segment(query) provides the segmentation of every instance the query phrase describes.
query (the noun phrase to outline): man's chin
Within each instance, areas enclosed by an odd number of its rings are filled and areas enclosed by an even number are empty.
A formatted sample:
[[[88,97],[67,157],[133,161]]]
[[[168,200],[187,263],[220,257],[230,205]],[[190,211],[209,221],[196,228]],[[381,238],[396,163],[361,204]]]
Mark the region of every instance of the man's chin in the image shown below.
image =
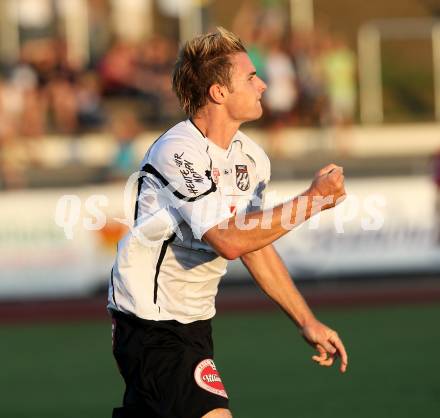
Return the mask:
[[[257,120],[261,118],[263,114],[263,111],[261,107],[260,108],[260,109],[251,116],[250,116],[247,118],[246,118],[245,122],[248,122]]]

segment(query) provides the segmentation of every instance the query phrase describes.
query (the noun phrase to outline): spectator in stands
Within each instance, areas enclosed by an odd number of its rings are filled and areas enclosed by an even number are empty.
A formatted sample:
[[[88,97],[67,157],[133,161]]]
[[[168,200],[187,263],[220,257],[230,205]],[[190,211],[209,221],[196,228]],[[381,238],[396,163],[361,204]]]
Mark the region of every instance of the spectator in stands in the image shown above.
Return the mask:
[[[289,43],[290,47],[290,54],[293,60],[297,76],[298,96],[298,103],[296,109],[299,123],[308,126],[322,125],[324,121],[324,116],[327,112],[328,105],[320,58],[320,44],[319,40],[320,36],[316,31],[307,31],[303,32],[294,32]]]
[[[176,99],[171,87],[171,74],[176,53],[174,45],[166,38],[160,36],[156,36],[149,39],[140,46],[135,68],[133,82],[134,86],[141,96],[149,105],[149,114],[143,115],[146,120],[150,122],[163,122],[176,115],[175,110],[178,106]]]
[[[265,69],[267,89],[263,98],[263,102],[267,111],[268,126],[271,131],[270,136],[271,140],[270,145],[270,149],[273,156],[277,156],[281,155],[280,144],[280,130],[292,122],[293,112],[298,96],[296,81],[296,74],[291,60],[287,53],[283,50],[280,39],[275,38],[271,40],[266,54],[266,65]]]
[[[45,94],[37,88],[33,88],[24,91],[23,104],[23,109],[21,117],[20,134],[25,137],[36,138],[43,136],[46,132],[47,110],[47,102]]]
[[[14,130],[14,136],[33,137],[39,137],[45,133],[46,125],[46,115],[47,103],[44,95],[39,88],[38,74],[32,66],[24,59],[11,69],[10,76],[7,84],[4,93],[8,92],[7,99],[4,96],[4,110],[11,116],[11,120],[17,126]]]
[[[47,89],[48,97],[52,112],[54,125],[57,131],[63,134],[72,134],[77,132],[78,126],[78,104],[76,98],[75,84],[71,81],[61,75],[56,75],[48,84]]]
[[[296,74],[290,58],[282,48],[280,40],[276,39],[270,43],[269,48],[266,54],[266,64],[265,68],[267,87],[264,97],[264,102],[269,112],[269,117],[275,121],[282,124],[288,122],[297,99]]]
[[[176,99],[171,90],[170,73],[176,53],[177,43],[158,34],[139,44],[115,39],[111,45],[110,3],[106,0],[89,0],[90,60],[88,68],[83,68],[68,59],[66,43],[57,33],[56,18],[49,0],[30,10],[24,1],[20,1],[20,29],[24,42],[20,59],[12,69],[9,79],[3,82],[2,92],[3,100],[3,122],[7,117],[8,132],[13,136],[37,137],[52,132],[71,134],[99,128],[105,124],[105,101],[112,100],[111,107],[124,107],[129,102],[136,104],[141,121],[147,124],[169,124],[176,116]],[[289,28],[286,16],[276,2],[243,0],[232,24],[245,43],[258,74],[269,86],[266,96],[267,124],[271,129],[290,123],[317,126],[348,126],[354,117],[356,96],[354,55],[342,41],[330,42],[327,35],[314,31],[294,33],[289,42],[284,42]],[[290,48],[284,51],[280,45]],[[276,150],[276,139],[273,144]]]
[[[440,149],[433,155],[433,179],[435,186],[436,190],[435,209],[435,217],[436,239],[437,245],[440,245]]]
[[[88,0],[89,8],[88,19],[90,36],[89,37],[90,58],[89,69],[96,68],[105,55],[110,46],[111,38],[111,22],[110,5],[107,0]]]
[[[0,138],[0,189],[13,189],[26,187],[25,171],[28,158],[27,151],[23,145],[15,141],[11,135],[5,135],[5,129],[2,129],[2,135]]]
[[[58,39],[41,39],[37,41],[29,41],[23,47],[23,61],[33,68],[38,78],[38,90],[29,92],[28,96],[29,106],[25,116],[36,126],[35,116],[33,112],[39,113],[46,112],[38,118],[42,129],[31,129],[26,135],[36,135],[39,130],[44,134],[47,122],[51,121],[56,131],[67,134],[75,133],[78,127],[75,85],[77,75],[80,69],[67,59],[67,54],[65,42]]]
[[[0,189],[9,189],[25,186],[24,172],[26,163],[26,150],[25,145],[16,140],[19,127],[19,118],[21,111],[22,101],[22,97],[19,90],[14,88],[3,80],[0,80]]]
[[[232,26],[233,32],[237,34],[246,46],[247,51],[250,58],[255,67],[257,74],[262,80],[266,81],[265,66],[266,68],[266,60],[264,44],[264,36],[266,31],[262,24],[262,20],[264,20],[264,11],[257,7],[252,1],[245,0],[242,4],[235,16]]]
[[[329,105],[328,114],[328,122],[331,126],[335,127],[332,147],[340,154],[348,154],[350,147],[350,130],[354,117],[356,105],[356,94],[355,69],[356,63],[354,54],[342,38],[332,36],[328,35],[324,41],[324,46],[321,59],[323,73]]]
[[[85,130],[94,129],[102,127],[105,122],[106,117],[102,101],[101,87],[97,76],[94,72],[90,71],[79,76],[79,78],[76,89],[76,94],[78,110],[78,119],[81,130]]]
[[[342,38],[336,37],[327,37],[324,50],[322,56],[322,69],[330,106],[330,113],[332,121],[337,124],[351,124],[354,117],[356,101],[355,69],[356,63],[354,54]]]
[[[42,135],[45,131],[46,115],[45,111],[46,105],[44,98],[39,89],[39,81],[38,74],[35,69],[30,63],[29,56],[25,54],[29,52],[29,49],[23,48],[20,60],[9,70],[9,76],[7,82],[5,82],[2,95],[3,102],[3,111],[9,115],[10,122],[16,125],[14,131],[14,136],[25,136],[34,137]]]
[[[135,89],[133,85],[133,80],[135,72],[136,48],[133,44],[123,41],[118,40],[112,46],[99,64],[98,69],[103,85],[103,93],[109,95],[120,95],[135,94]]]
[[[138,163],[135,153],[133,142],[139,133],[140,131],[140,125],[133,112],[127,111],[120,111],[112,116],[110,129],[113,136],[117,142],[117,149],[110,167],[110,171],[109,175],[110,179],[126,179],[135,170]]]
[[[18,82],[14,83],[9,80],[4,80],[0,79],[0,137],[7,136],[16,136],[19,128],[23,107],[23,90]]]

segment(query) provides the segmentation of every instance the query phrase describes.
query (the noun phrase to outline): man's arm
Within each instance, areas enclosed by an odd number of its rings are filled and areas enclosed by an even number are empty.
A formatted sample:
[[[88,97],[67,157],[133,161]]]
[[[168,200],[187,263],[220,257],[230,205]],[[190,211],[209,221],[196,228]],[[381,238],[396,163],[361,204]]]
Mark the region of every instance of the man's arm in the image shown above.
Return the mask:
[[[260,211],[247,214],[237,222],[237,216],[229,218],[226,225],[221,224],[211,228],[203,235],[203,239],[223,257],[231,260],[265,247],[291,230],[286,228],[286,214],[283,209],[284,205],[278,205],[271,210],[269,227],[263,224],[266,212]],[[318,210],[331,208],[341,201],[345,195],[343,169],[331,163],[319,171],[316,175],[309,189],[289,202],[292,206],[287,214],[287,223],[296,226],[309,219],[316,211],[314,205],[316,198],[328,201]],[[244,228],[239,225],[255,225],[250,228]],[[307,201],[307,205],[302,205],[303,201]]]
[[[280,305],[280,306],[295,323],[300,330],[305,340],[311,345],[318,350],[319,355],[314,356],[311,358],[322,366],[331,366],[336,356],[340,356],[341,360],[340,371],[345,373],[348,362],[347,354],[343,344],[336,332],[332,330],[317,320],[308,306],[306,302],[295,286],[283,262],[272,245],[269,245],[261,249],[244,255],[240,258],[257,283],[268,296]]]

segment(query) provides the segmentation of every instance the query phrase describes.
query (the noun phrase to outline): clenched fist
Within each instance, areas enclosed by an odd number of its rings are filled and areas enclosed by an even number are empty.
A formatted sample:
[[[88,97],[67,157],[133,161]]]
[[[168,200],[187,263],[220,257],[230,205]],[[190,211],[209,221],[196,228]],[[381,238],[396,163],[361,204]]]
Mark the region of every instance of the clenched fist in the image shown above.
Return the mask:
[[[317,172],[311,185],[309,190],[311,195],[317,198],[325,199],[325,204],[321,205],[321,209],[327,209],[333,207],[344,200],[346,194],[345,190],[343,168],[333,164],[329,164]]]

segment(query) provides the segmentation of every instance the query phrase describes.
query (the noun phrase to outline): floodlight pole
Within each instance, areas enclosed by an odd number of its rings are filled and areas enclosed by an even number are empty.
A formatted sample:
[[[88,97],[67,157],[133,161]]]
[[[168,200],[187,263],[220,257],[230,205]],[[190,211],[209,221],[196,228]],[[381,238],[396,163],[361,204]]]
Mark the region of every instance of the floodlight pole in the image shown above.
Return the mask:
[[[435,105],[435,116],[437,121],[440,121],[440,23],[437,23],[433,26],[432,35],[433,64],[434,91]]]
[[[435,118],[440,122],[440,20],[432,19],[403,18],[399,19],[377,20],[362,26],[358,35],[358,52],[360,99],[360,113],[361,121],[365,123],[379,123],[383,121],[383,107],[381,65],[381,39],[432,39],[435,110]]]
[[[179,39],[181,43],[183,43],[197,35],[202,33],[203,29],[203,22],[202,7],[192,0],[187,0],[183,1],[181,0],[178,2],[179,12]]]
[[[314,0],[290,0],[290,21],[291,27],[293,31],[298,30],[309,30],[313,29],[314,25]]]
[[[18,6],[15,0],[9,0],[7,1],[1,1],[0,6],[0,54],[2,61],[10,63],[17,61],[20,53],[20,40],[18,23],[17,18],[18,11],[17,10]]]
[[[374,25],[364,25],[360,30],[358,36],[358,55],[360,99],[360,118],[363,123],[379,123],[383,122],[383,103],[382,88],[381,61],[380,32]]]
[[[65,26],[67,45],[68,58],[73,62],[78,62],[81,64],[87,64],[89,60],[89,36],[88,13],[88,7],[85,0],[64,0],[64,10]]]

